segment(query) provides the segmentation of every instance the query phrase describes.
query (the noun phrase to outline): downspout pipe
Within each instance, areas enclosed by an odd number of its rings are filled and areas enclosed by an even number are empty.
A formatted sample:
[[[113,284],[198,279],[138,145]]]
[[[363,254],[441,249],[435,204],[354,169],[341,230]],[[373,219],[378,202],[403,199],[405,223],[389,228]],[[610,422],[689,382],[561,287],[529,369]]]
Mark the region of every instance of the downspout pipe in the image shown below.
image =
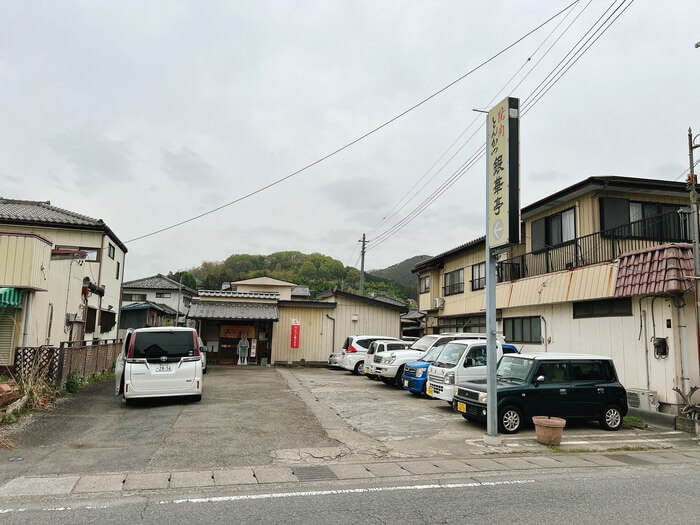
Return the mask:
[[[335,345],[335,328],[336,320],[328,314],[326,314],[326,317],[332,321],[332,346],[331,353],[334,353],[336,348]]]
[[[31,314],[32,299],[33,293],[28,293],[26,296],[25,314],[23,331],[22,344],[23,347],[26,348],[29,334],[29,330]]]

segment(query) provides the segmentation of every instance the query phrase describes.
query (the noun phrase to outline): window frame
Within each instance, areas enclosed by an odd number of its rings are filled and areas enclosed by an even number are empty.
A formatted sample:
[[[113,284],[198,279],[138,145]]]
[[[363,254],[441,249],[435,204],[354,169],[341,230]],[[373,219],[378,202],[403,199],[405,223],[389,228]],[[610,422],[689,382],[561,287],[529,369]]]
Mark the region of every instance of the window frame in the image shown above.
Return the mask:
[[[572,319],[602,318],[607,317],[629,317],[633,316],[633,306],[631,297],[618,297],[605,299],[585,301],[574,301],[572,304]]]
[[[116,258],[115,257],[115,247],[112,243],[108,243],[108,257],[112,259]]]
[[[548,249],[563,246],[575,242],[577,238],[576,223],[576,211],[574,205],[559,212],[541,218],[533,222],[531,228],[531,249],[534,254]],[[569,220],[565,221],[563,217],[571,215],[570,225]],[[569,231],[566,239],[564,237],[565,227]],[[543,235],[543,239],[538,238]]]
[[[169,292],[156,292],[155,296],[158,298],[162,299],[165,298],[171,298],[171,295],[173,295]]]
[[[515,317],[503,318],[503,333],[507,343],[542,344],[541,316],[521,316]],[[533,331],[535,325],[537,328],[536,332],[537,338],[534,338]]]
[[[423,276],[419,278],[419,293],[421,294],[430,292],[430,277],[428,274],[427,276]]]
[[[444,273],[443,278],[444,282],[443,291],[444,296],[459,294],[464,292],[464,267],[459,269]],[[457,281],[453,283],[448,284],[448,276],[451,277],[454,275],[457,275]]]
[[[486,262],[482,262],[472,265],[472,269],[471,290],[474,291],[484,289],[486,286]],[[480,275],[475,277],[475,273]]]

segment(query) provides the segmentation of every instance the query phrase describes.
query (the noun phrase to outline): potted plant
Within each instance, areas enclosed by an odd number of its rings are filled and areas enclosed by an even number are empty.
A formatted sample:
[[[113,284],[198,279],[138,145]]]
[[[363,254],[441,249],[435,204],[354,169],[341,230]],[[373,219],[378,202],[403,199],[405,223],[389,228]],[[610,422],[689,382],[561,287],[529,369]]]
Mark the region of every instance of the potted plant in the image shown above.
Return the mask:
[[[536,436],[538,442],[545,445],[559,445],[562,439],[563,429],[566,423],[566,420],[562,418],[547,416],[533,416],[532,420],[535,426]]]

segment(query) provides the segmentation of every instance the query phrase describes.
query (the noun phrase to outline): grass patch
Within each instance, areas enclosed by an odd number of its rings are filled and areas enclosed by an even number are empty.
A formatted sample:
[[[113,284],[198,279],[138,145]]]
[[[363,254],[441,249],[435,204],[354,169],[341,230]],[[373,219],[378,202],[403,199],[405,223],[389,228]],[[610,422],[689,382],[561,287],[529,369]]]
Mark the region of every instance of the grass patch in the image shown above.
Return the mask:
[[[549,446],[549,449],[556,453],[586,453],[597,452],[596,450],[585,448],[577,448],[565,449],[558,445],[553,445]]]
[[[628,415],[624,417],[622,427],[624,429],[646,429],[648,426],[646,422],[640,417]]]
[[[658,447],[650,446],[645,446],[637,445],[633,446],[629,445],[625,445],[620,447],[614,447],[606,449],[606,452],[618,452],[623,451],[627,452],[632,451],[645,451],[663,449],[669,449],[673,447],[669,446]]]

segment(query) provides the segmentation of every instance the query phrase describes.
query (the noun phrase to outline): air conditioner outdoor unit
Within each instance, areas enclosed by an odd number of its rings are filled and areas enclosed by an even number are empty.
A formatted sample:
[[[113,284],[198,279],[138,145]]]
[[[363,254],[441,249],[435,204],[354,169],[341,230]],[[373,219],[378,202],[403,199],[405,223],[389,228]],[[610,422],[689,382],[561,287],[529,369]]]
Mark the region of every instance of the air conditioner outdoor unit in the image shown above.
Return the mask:
[[[659,404],[656,391],[650,391],[638,389],[627,389],[627,395],[629,407],[647,411],[658,412]]]
[[[444,298],[438,297],[440,298],[434,298],[433,307],[436,309],[443,308],[444,306]]]

